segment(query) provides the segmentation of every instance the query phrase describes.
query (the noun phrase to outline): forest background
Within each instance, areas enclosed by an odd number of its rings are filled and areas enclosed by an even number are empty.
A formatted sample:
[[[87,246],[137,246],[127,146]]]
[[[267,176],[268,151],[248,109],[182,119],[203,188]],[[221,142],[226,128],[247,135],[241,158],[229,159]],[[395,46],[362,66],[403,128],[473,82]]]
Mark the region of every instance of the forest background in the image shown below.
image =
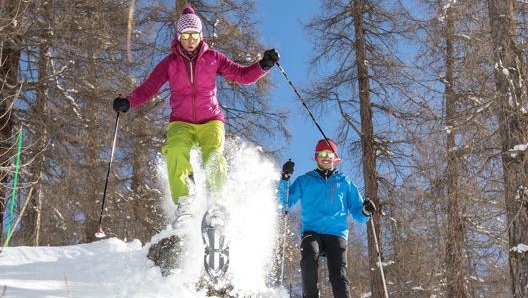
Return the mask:
[[[287,99],[274,97],[274,87],[286,84],[278,70],[254,86],[238,86],[219,79],[219,93],[227,118],[227,132],[231,142],[250,142],[262,146],[263,153],[280,163],[290,156],[290,139],[307,132],[316,140],[319,133],[313,126],[296,132],[289,122],[293,108],[312,126],[301,104],[314,113],[315,119],[329,123],[326,132],[339,143],[345,167],[365,194],[382,207],[372,220],[375,229],[353,230],[350,236],[350,280],[353,291],[372,290],[372,297],[383,297],[383,282],[376,267],[378,246],[381,250],[390,297],[528,297],[528,114],[526,52],[527,2],[510,0],[423,0],[409,1],[321,1],[306,22],[304,38],[310,41],[309,71],[302,78],[290,77],[302,92],[302,104],[293,94]],[[214,47],[241,63],[255,61],[270,44],[262,34],[259,21],[262,16],[275,17],[269,5],[250,0],[223,1],[3,0],[0,4],[0,214],[3,244],[7,241],[6,228],[17,219],[21,219],[8,245],[53,246],[92,242],[100,214],[102,189],[110,151],[115,115],[110,106],[117,92],[127,93],[140,83],[165,53],[174,35],[174,23],[185,4],[191,4],[202,18],[206,37]],[[164,89],[151,103],[122,117],[108,194],[105,223],[107,232],[120,238],[147,241],[164,225],[155,161],[162,143],[166,124],[168,89]],[[299,262],[295,235],[290,235],[288,260],[293,268]],[[286,49],[293,46],[280,44],[285,70],[291,70]],[[312,152],[312,141],[308,146],[292,150]],[[324,285],[322,297],[330,297],[328,284]],[[289,279],[299,281],[295,269]],[[18,140],[24,140],[18,155]],[[13,189],[15,177],[21,177]]]

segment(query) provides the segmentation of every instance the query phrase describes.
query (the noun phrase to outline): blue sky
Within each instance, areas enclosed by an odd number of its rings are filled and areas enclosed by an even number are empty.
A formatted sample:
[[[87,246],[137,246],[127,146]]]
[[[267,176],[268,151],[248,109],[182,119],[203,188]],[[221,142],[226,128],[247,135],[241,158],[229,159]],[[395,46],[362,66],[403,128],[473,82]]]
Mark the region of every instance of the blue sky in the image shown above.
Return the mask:
[[[319,8],[319,1],[293,0],[284,1],[272,0],[259,0],[257,16],[259,20],[258,28],[261,33],[263,43],[269,48],[275,48],[279,51],[281,58],[279,62],[300,94],[305,99],[302,90],[310,81],[308,63],[312,47],[302,26],[312,18]],[[274,87],[271,92],[271,96],[276,104],[289,109],[291,117],[286,125],[293,135],[292,144],[282,152],[283,159],[280,164],[280,167],[289,157],[296,163],[294,177],[295,177],[315,168],[315,163],[313,156],[315,145],[322,135],[310,117],[307,111],[279,69],[275,67],[271,72]],[[335,134],[329,124],[319,117],[312,111],[317,121],[326,135],[331,139]]]

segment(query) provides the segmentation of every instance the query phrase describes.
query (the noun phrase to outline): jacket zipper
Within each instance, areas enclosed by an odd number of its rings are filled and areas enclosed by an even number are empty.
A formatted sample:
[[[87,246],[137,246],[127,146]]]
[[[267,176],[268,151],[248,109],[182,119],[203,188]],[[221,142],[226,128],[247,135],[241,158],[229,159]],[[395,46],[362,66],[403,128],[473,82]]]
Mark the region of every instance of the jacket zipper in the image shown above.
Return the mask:
[[[331,206],[334,202],[334,195],[335,189],[334,184],[330,182],[329,196],[330,202],[330,204]],[[325,184],[328,184],[329,182],[329,178],[331,177],[322,177],[325,182]],[[328,207],[329,209],[329,206]]]
[[[196,93],[194,79],[194,75],[193,64],[192,60],[189,59],[189,68],[190,80],[192,87],[192,109],[193,121],[196,122],[196,105],[195,107],[196,101]]]

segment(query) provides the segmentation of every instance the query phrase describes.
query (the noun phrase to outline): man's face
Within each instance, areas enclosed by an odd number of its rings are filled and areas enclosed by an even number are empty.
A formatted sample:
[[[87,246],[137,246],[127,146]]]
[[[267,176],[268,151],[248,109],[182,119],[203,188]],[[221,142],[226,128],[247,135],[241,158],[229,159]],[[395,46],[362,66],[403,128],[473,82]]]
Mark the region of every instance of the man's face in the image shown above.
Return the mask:
[[[327,150],[323,151],[321,151],[317,152],[317,159],[316,157],[317,164],[320,169],[327,170],[333,168],[334,162],[335,157],[336,157],[334,152]]]

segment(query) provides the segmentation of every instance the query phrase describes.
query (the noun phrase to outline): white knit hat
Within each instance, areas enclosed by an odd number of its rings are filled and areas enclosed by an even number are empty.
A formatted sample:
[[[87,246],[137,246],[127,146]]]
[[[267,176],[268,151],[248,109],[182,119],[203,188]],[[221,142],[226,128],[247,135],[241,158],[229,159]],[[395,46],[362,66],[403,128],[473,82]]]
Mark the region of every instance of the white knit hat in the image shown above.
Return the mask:
[[[199,17],[195,13],[194,9],[188,5],[183,11],[182,14],[178,20],[176,25],[177,29],[178,39],[180,39],[182,33],[191,31],[200,33],[200,37],[202,37],[202,23]]]

